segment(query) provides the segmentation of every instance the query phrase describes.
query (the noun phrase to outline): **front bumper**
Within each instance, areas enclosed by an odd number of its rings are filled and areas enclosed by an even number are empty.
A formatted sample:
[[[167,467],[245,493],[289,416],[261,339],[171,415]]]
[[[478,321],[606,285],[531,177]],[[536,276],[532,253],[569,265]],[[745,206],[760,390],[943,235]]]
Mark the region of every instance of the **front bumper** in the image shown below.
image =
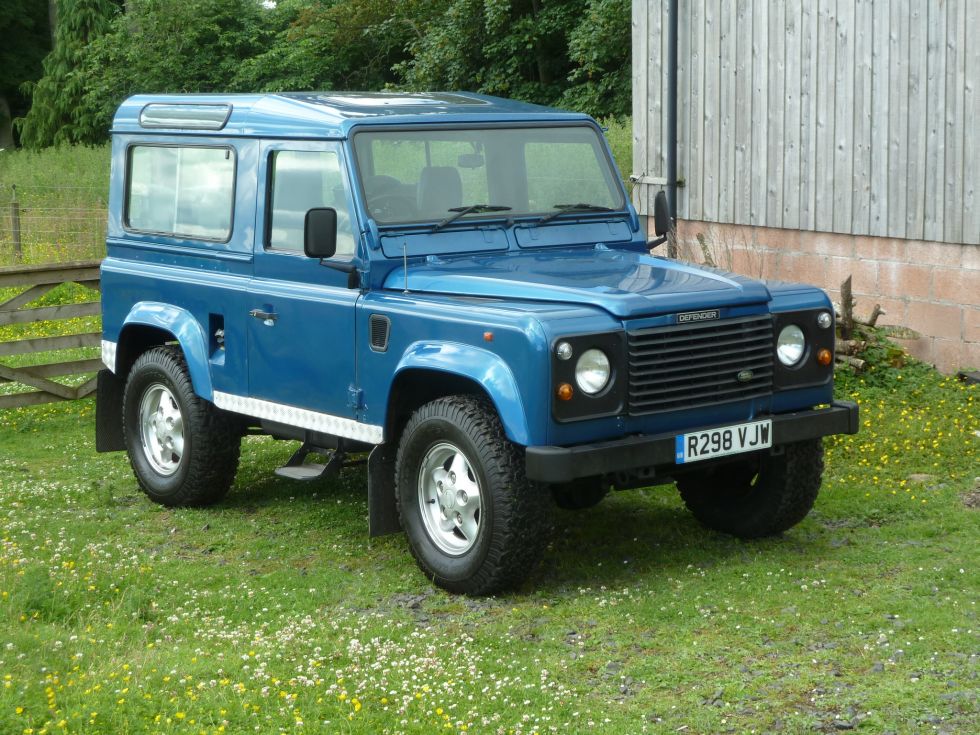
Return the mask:
[[[526,473],[529,480],[550,483],[562,483],[585,477],[654,468],[663,468],[666,474],[674,467],[675,439],[677,432],[653,435],[637,435],[614,440],[570,447],[536,446],[526,448]],[[835,401],[830,407],[768,416],[758,416],[754,419],[772,418],[773,427],[773,447],[834,434],[857,434],[859,426],[858,405],[850,401]],[[682,433],[718,428],[713,426],[688,429]]]

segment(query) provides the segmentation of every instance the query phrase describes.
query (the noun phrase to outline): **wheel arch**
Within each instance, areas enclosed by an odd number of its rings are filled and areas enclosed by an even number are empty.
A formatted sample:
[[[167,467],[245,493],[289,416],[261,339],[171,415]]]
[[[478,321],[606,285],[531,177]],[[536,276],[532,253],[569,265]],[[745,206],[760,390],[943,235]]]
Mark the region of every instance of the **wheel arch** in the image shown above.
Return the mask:
[[[195,394],[207,400],[213,400],[213,390],[204,331],[191,313],[184,309],[170,305],[154,302],[140,302],[133,306],[123,323],[117,342],[115,368],[116,375],[125,377],[138,357],[150,348],[176,341],[185,357]]]
[[[385,436],[394,440],[413,411],[432,400],[453,394],[481,394],[493,404],[509,440],[524,447],[530,443],[530,430],[517,380],[510,368],[499,356],[487,350],[466,345],[428,342],[413,344],[402,358],[395,372],[388,395],[385,416]]]
[[[480,395],[492,403],[500,419],[508,439],[517,444],[527,446],[529,434],[526,416],[514,376],[500,358],[486,351],[464,346],[428,343],[415,345],[402,359],[396,371],[388,392],[384,424],[385,443],[376,447],[369,459],[369,523],[371,536],[377,536],[401,531],[396,508],[394,479],[395,459],[402,430],[414,412],[422,406],[436,399],[451,395]]]

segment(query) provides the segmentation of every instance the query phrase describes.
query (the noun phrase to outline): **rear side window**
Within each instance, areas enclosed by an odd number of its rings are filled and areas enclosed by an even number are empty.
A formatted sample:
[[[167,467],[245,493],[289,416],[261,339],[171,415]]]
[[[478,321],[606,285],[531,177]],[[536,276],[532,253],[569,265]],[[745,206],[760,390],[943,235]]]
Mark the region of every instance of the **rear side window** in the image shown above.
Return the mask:
[[[126,224],[130,229],[214,241],[227,241],[231,234],[234,194],[235,158],[232,148],[222,147],[132,146],[129,151],[129,175],[126,206]]]

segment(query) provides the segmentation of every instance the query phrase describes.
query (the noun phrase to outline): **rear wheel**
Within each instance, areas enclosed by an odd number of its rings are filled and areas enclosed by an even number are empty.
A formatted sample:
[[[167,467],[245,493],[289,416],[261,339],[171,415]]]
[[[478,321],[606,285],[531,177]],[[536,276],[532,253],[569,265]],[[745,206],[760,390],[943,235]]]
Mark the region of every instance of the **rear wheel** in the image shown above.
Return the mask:
[[[240,433],[233,419],[194,393],[185,359],[179,347],[165,346],[149,350],[137,359],[127,379],[123,402],[123,429],[130,462],[141,488],[153,501],[169,506],[201,506],[217,502],[227,493],[237,469],[240,449]]]
[[[403,431],[398,451],[396,484],[400,519],[418,566],[438,585],[448,590],[470,594],[486,594],[519,585],[531,571],[546,547],[550,525],[546,498],[540,487],[525,480],[522,451],[507,439],[495,411],[486,400],[472,396],[451,396],[430,402],[416,411]]]
[[[724,464],[678,477],[676,483],[684,502],[697,519],[707,527],[743,538],[755,538],[779,534],[801,522],[813,507],[821,484],[823,469],[823,440],[816,439],[786,445],[784,453],[749,460],[736,464]]]

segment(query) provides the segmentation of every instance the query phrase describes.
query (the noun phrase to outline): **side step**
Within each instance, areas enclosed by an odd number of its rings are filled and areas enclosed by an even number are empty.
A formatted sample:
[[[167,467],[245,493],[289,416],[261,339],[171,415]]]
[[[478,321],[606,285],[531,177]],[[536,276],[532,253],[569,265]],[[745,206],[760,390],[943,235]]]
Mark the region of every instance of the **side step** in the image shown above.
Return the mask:
[[[292,480],[305,481],[311,481],[335,477],[339,475],[344,464],[345,454],[341,449],[330,450],[304,443],[293,455],[284,466],[278,468],[274,471],[277,476]],[[314,463],[305,463],[306,457],[311,454],[323,455],[330,457],[326,464]]]

